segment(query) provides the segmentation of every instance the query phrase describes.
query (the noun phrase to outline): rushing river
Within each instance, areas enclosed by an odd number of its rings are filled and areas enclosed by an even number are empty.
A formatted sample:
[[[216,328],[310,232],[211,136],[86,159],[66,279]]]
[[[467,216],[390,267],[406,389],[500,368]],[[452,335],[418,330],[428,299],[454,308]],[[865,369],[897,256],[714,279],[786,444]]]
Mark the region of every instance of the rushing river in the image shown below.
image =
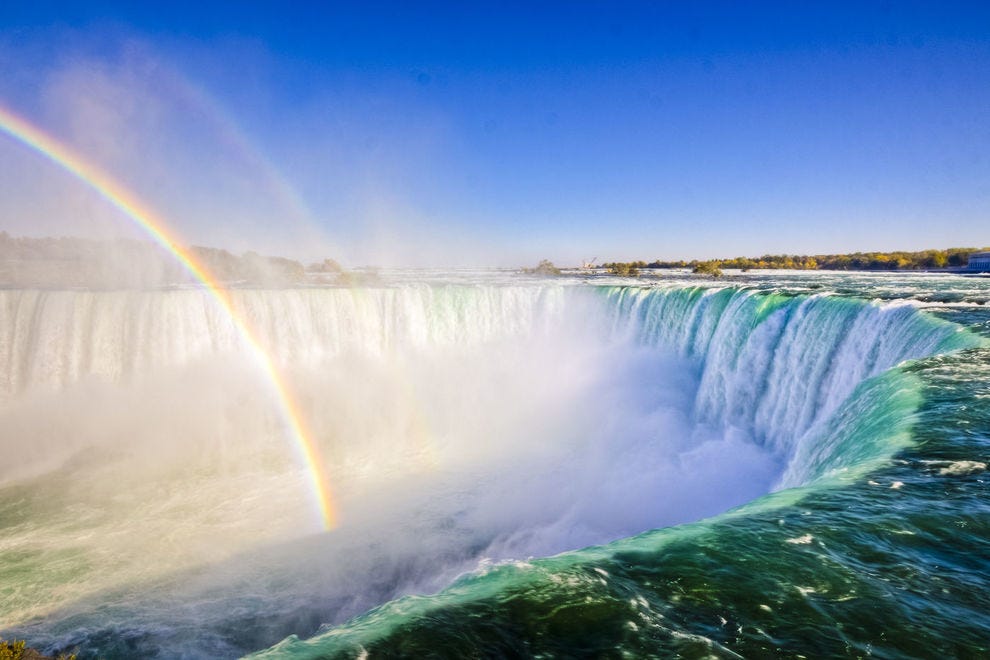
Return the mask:
[[[631,279],[581,276],[538,278],[500,272],[380,272],[371,286],[233,290],[232,305],[284,376],[329,482],[340,525],[323,530],[307,459],[293,443],[267,381],[233,322],[204,291],[190,287],[151,291],[0,290],[0,637],[24,638],[43,651],[73,650],[82,658],[185,657],[352,657],[799,656],[948,657],[990,654],[990,496],[990,278],[937,274],[750,273],[712,281],[676,272]]]

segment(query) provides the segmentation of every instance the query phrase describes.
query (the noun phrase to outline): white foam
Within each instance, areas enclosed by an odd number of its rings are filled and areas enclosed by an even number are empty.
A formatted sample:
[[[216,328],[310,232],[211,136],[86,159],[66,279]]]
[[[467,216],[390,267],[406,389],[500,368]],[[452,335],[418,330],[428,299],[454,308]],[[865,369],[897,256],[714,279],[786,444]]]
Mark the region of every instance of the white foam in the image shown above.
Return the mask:
[[[986,463],[975,461],[964,460],[955,462],[939,470],[939,475],[958,476],[963,476],[972,474],[986,470]]]

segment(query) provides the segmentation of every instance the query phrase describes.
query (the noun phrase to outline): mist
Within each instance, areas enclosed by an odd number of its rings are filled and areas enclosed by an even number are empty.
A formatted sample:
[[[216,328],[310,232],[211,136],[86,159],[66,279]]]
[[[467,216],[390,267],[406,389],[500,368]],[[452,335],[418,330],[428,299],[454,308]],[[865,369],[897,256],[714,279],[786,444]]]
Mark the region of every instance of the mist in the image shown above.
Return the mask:
[[[401,74],[382,81],[394,94],[358,89],[346,77],[316,89],[292,107],[273,103],[283,66],[270,52],[233,39],[206,54],[196,43],[179,40],[154,41],[126,30],[110,29],[86,33],[71,31],[50,37],[60,43],[60,56],[40,63],[28,58],[8,58],[12,68],[32,69],[31,94],[9,94],[1,81],[0,94],[17,100],[9,109],[26,116],[130,191],[158,216],[167,219],[170,231],[185,245],[209,245],[239,253],[253,251],[307,261],[331,257],[352,266],[520,266],[546,256],[545,249],[527,249],[481,227],[490,219],[485,211],[450,205],[452,196],[463,200],[463,182],[449,178],[461,145],[447,115],[418,95],[417,85]],[[69,236],[98,239],[147,238],[133,223],[78,180],[16,142],[0,141],[0,228],[24,237]],[[260,73],[258,79],[231,86],[245,67]],[[0,39],[0,56],[24,46]],[[8,81],[18,80],[25,71],[12,71]],[[271,126],[279,127],[276,140],[268,134]]]
[[[24,494],[7,512],[6,548],[36,554],[48,567],[6,605],[3,617],[35,638],[72,642],[56,636],[60,621],[98,631],[123,616],[153,643],[234,655],[293,633],[307,634],[402,594],[435,592],[460,574],[485,564],[555,554],[718,513],[769,491],[782,467],[781,458],[759,448],[745,433],[697,425],[692,409],[700,375],[696,364],[665,349],[645,347],[606,326],[602,299],[537,288],[476,292],[427,288],[402,291],[244,292],[238,296],[242,314],[259,322],[267,347],[283,367],[329,473],[341,526],[320,534],[311,482],[274,405],[264,376],[253,369],[234,332],[197,292],[4,293],[4,308],[16,310],[15,323],[2,342],[23,357],[10,373],[0,427],[0,486]],[[63,327],[62,342],[26,338],[15,329],[32,318]],[[223,631],[240,618],[251,619],[265,612],[259,639],[233,638]],[[44,630],[32,630],[35,615],[46,622]]]

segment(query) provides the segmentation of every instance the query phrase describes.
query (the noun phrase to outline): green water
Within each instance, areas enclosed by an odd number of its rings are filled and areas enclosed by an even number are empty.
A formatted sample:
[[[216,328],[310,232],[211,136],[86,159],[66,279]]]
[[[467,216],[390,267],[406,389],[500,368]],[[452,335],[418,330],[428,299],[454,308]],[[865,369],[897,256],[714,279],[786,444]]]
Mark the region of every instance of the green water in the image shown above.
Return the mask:
[[[549,657],[764,656],[980,657],[990,651],[987,599],[990,594],[990,508],[985,471],[953,474],[950,466],[988,458],[990,419],[990,352],[984,349],[922,361],[905,368],[905,379],[919,382],[924,401],[913,418],[912,445],[890,462],[846,482],[773,495],[769,501],[708,521],[656,531],[599,548],[494,568],[483,575],[471,576],[437,596],[399,600],[308,641],[287,640],[259,657],[355,657],[366,652],[372,657]]]
[[[662,530],[555,557],[507,563],[467,577],[436,596],[403,598],[307,640],[290,638],[255,657],[268,658],[365,657],[884,657],[986,657],[990,648],[990,500],[986,465],[990,460],[990,349],[974,348],[906,363],[860,385],[855,395],[838,410],[801,462],[807,467],[795,480],[808,485],[786,489],[716,518]],[[931,313],[987,335],[990,311],[977,307],[931,309]],[[753,319],[758,323],[790,298],[773,294],[757,299]],[[933,297],[924,282],[902,294],[912,299]],[[683,299],[697,305],[701,291],[686,290]],[[713,305],[723,310],[730,292],[723,292]],[[986,286],[970,297],[985,305]],[[863,296],[862,286],[848,288]]]
[[[16,298],[27,320],[0,340],[39,353],[12,365],[2,419],[24,431],[0,436],[21,438],[56,422],[53,438],[125,434],[124,444],[83,443],[53,468],[40,461],[37,476],[0,483],[0,635],[24,638],[44,651],[76,651],[81,658],[186,657],[333,658],[451,657],[984,657],[990,654],[990,497],[990,281],[956,276],[750,274],[715,283],[683,275],[624,281],[581,278],[527,281],[499,274],[421,283],[404,273],[382,289],[245,292],[236,301],[273,331],[268,346],[285,360],[336,474],[355,473],[340,489],[349,524],[333,532],[295,531],[307,520],[294,473],[260,393],[236,384],[251,377],[224,366],[230,342],[220,318],[207,316],[198,292],[84,299],[87,315],[106,303],[120,318],[89,323],[76,294]],[[157,328],[134,308],[181,321],[186,342],[115,343],[119,327]],[[85,371],[125,375],[96,400],[69,382]],[[106,425],[108,405],[137,410],[133,420]],[[692,478],[701,461],[721,464],[706,481]],[[163,454],[159,447],[179,432],[194,438]],[[718,495],[745,486],[757,489],[744,499]],[[60,346],[61,323],[73,328],[71,345]],[[111,346],[119,361],[101,361],[100,346]],[[425,427],[438,438],[424,459]],[[539,338],[519,355],[506,349]]]

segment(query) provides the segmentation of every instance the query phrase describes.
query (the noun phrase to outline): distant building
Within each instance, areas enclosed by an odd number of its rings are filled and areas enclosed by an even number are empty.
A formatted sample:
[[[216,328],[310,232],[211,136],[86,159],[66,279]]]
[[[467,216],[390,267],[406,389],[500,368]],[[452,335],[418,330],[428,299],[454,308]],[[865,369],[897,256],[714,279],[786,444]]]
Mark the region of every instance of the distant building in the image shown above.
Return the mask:
[[[990,272],[990,252],[978,252],[969,255],[968,266],[968,270],[977,271]]]

